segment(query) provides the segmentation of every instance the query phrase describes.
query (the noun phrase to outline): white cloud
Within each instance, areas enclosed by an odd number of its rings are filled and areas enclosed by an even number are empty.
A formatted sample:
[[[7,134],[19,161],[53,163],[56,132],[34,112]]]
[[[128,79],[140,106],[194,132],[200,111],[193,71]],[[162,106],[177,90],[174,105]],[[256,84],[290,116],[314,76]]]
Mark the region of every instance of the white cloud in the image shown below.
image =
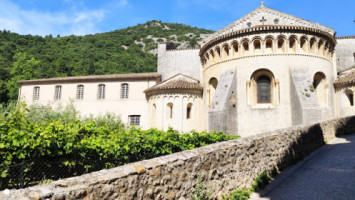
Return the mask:
[[[72,34],[77,35],[82,35],[100,32],[99,28],[99,24],[105,17],[108,10],[100,8],[93,10],[84,9],[78,10],[76,5],[71,5],[71,9],[63,11],[51,12],[44,12],[36,10],[28,10],[20,8],[18,5],[7,0],[0,0],[0,30],[4,30],[4,29],[21,34],[43,35],[42,36],[51,34],[55,36],[59,34],[63,36]],[[121,7],[127,5],[127,0],[121,0],[119,6]]]

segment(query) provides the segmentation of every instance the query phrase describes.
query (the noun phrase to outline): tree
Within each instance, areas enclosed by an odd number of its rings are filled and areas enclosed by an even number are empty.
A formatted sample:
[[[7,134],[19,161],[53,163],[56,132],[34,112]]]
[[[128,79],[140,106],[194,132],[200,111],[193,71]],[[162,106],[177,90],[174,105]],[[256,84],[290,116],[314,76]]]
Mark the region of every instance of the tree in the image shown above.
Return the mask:
[[[9,91],[8,96],[11,100],[16,100],[18,95],[19,86],[17,83],[18,81],[38,78],[37,75],[37,70],[41,68],[41,61],[36,60],[33,56],[29,55],[26,53],[18,53],[14,56],[14,60],[13,67],[10,72],[10,76],[12,77],[10,80],[7,84],[7,90]]]

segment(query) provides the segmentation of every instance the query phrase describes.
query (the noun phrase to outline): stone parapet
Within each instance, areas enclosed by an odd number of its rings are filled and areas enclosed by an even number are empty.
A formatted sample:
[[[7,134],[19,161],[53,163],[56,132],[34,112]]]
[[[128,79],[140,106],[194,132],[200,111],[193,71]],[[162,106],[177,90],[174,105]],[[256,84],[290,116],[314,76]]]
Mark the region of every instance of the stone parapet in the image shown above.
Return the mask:
[[[223,193],[228,193],[237,188],[247,187],[251,185],[256,177],[264,170],[275,175],[285,168],[297,162],[324,144],[326,140],[330,140],[337,135],[355,132],[355,116],[344,118],[340,118],[309,125],[297,126],[249,137],[210,145],[196,149],[177,153],[148,160],[138,162],[107,170],[104,170],[33,187],[20,190],[10,190],[9,195],[5,195],[4,191],[0,193],[0,199],[50,199],[54,200],[77,199],[190,199],[199,176],[205,185],[210,191],[213,198],[218,199]]]

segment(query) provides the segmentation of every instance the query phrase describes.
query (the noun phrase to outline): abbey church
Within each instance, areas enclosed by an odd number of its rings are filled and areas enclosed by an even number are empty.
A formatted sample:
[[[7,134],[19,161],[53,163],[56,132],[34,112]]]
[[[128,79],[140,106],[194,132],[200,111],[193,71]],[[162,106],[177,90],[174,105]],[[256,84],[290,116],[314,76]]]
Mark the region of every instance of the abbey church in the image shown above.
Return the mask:
[[[158,45],[158,69],[157,73],[123,74],[56,78],[20,81],[19,100],[23,100],[29,105],[37,104],[55,107],[72,102],[83,117],[90,114],[101,115],[110,112],[121,116],[122,121],[129,125],[139,126],[143,129],[154,128],[165,130],[171,127],[182,132],[194,130],[222,131],[243,136],[248,136],[283,128],[320,121],[342,116],[355,115],[354,97],[355,87],[355,42],[355,36],[336,37],[336,32],[332,28],[305,20],[267,7],[263,5],[222,29],[205,38],[197,49],[174,49],[174,44],[167,42]]]

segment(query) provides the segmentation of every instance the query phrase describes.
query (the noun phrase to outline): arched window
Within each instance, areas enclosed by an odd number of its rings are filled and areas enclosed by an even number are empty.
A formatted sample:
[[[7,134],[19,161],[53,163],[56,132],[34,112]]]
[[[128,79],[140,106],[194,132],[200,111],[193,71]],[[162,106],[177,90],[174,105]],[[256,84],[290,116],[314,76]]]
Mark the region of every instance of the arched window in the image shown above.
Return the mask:
[[[322,55],[324,50],[324,44],[323,40],[320,40],[318,44],[318,51],[317,49],[318,55]]]
[[[317,97],[318,103],[319,103],[320,107],[327,107],[328,101],[327,88],[327,84],[326,77],[323,72],[319,72],[314,75],[313,84],[314,90]]]
[[[55,92],[54,99],[56,100],[60,100],[61,98],[62,91],[62,87],[60,86],[55,86]]]
[[[218,80],[216,78],[212,77],[209,81],[208,90],[208,106],[210,106],[213,99],[212,99],[214,95],[218,84]]]
[[[121,99],[128,99],[129,95],[129,85],[126,83],[125,83],[121,85]]]
[[[354,96],[352,91],[350,90],[346,90],[345,93],[349,101],[350,106],[354,106]]]
[[[294,38],[290,38],[289,41],[289,51],[292,53],[296,53],[296,39]]]
[[[192,103],[188,103],[187,106],[186,118],[188,119],[192,118],[191,117]]]
[[[257,54],[261,54],[261,44],[260,40],[256,40],[253,42],[254,46],[254,53]]]
[[[265,52],[268,53],[273,53],[273,40],[271,39],[267,39],[265,42],[265,46],[266,48]]]
[[[173,104],[172,103],[168,103],[167,106],[167,117],[171,119],[173,118]]]
[[[98,99],[105,99],[105,85],[104,84],[100,84],[98,87]]]
[[[233,50],[233,55],[237,55],[239,50],[238,44],[239,43],[235,42],[232,44]],[[355,53],[354,54],[355,56]]]
[[[248,41],[244,41],[242,44],[243,50],[243,54],[244,56],[249,55],[249,45]]]
[[[84,96],[84,86],[82,85],[78,85],[77,88],[77,98],[78,100],[82,100]]]
[[[157,107],[156,109],[156,104],[153,104],[152,111],[152,118],[155,119],[156,115],[156,111]]]
[[[223,50],[224,50],[225,57],[228,57],[229,55],[229,46],[227,44],[223,46]]]
[[[255,106],[259,104],[270,104],[273,106],[277,106],[275,105],[279,104],[280,99],[279,98],[280,96],[279,81],[275,79],[273,74],[270,70],[266,69],[259,69],[254,72],[251,76],[249,81],[247,81],[247,101],[248,105]]]
[[[215,55],[213,50],[211,48],[210,53],[212,61],[215,61]]]
[[[40,87],[36,86],[35,88],[34,86],[33,95],[33,100],[39,100],[40,96]]]
[[[275,19],[274,22],[275,25],[278,25],[279,23],[279,19]]]
[[[218,58],[222,57],[221,56],[221,52],[220,47],[217,47],[215,51],[216,51]]]
[[[355,63],[355,51],[353,54],[354,60],[354,65]]]
[[[301,38],[300,43],[300,50],[305,53],[306,51],[307,53],[307,44],[306,46],[307,42],[306,38],[302,37],[304,38]]]
[[[314,54],[316,51],[316,39],[314,38],[313,37],[310,41],[310,52]]]
[[[277,41],[277,52],[280,53],[284,53],[285,51],[285,40],[283,38],[279,38]]]
[[[269,77],[265,76],[260,76],[257,80],[257,102],[260,103],[271,103],[271,81]]]

